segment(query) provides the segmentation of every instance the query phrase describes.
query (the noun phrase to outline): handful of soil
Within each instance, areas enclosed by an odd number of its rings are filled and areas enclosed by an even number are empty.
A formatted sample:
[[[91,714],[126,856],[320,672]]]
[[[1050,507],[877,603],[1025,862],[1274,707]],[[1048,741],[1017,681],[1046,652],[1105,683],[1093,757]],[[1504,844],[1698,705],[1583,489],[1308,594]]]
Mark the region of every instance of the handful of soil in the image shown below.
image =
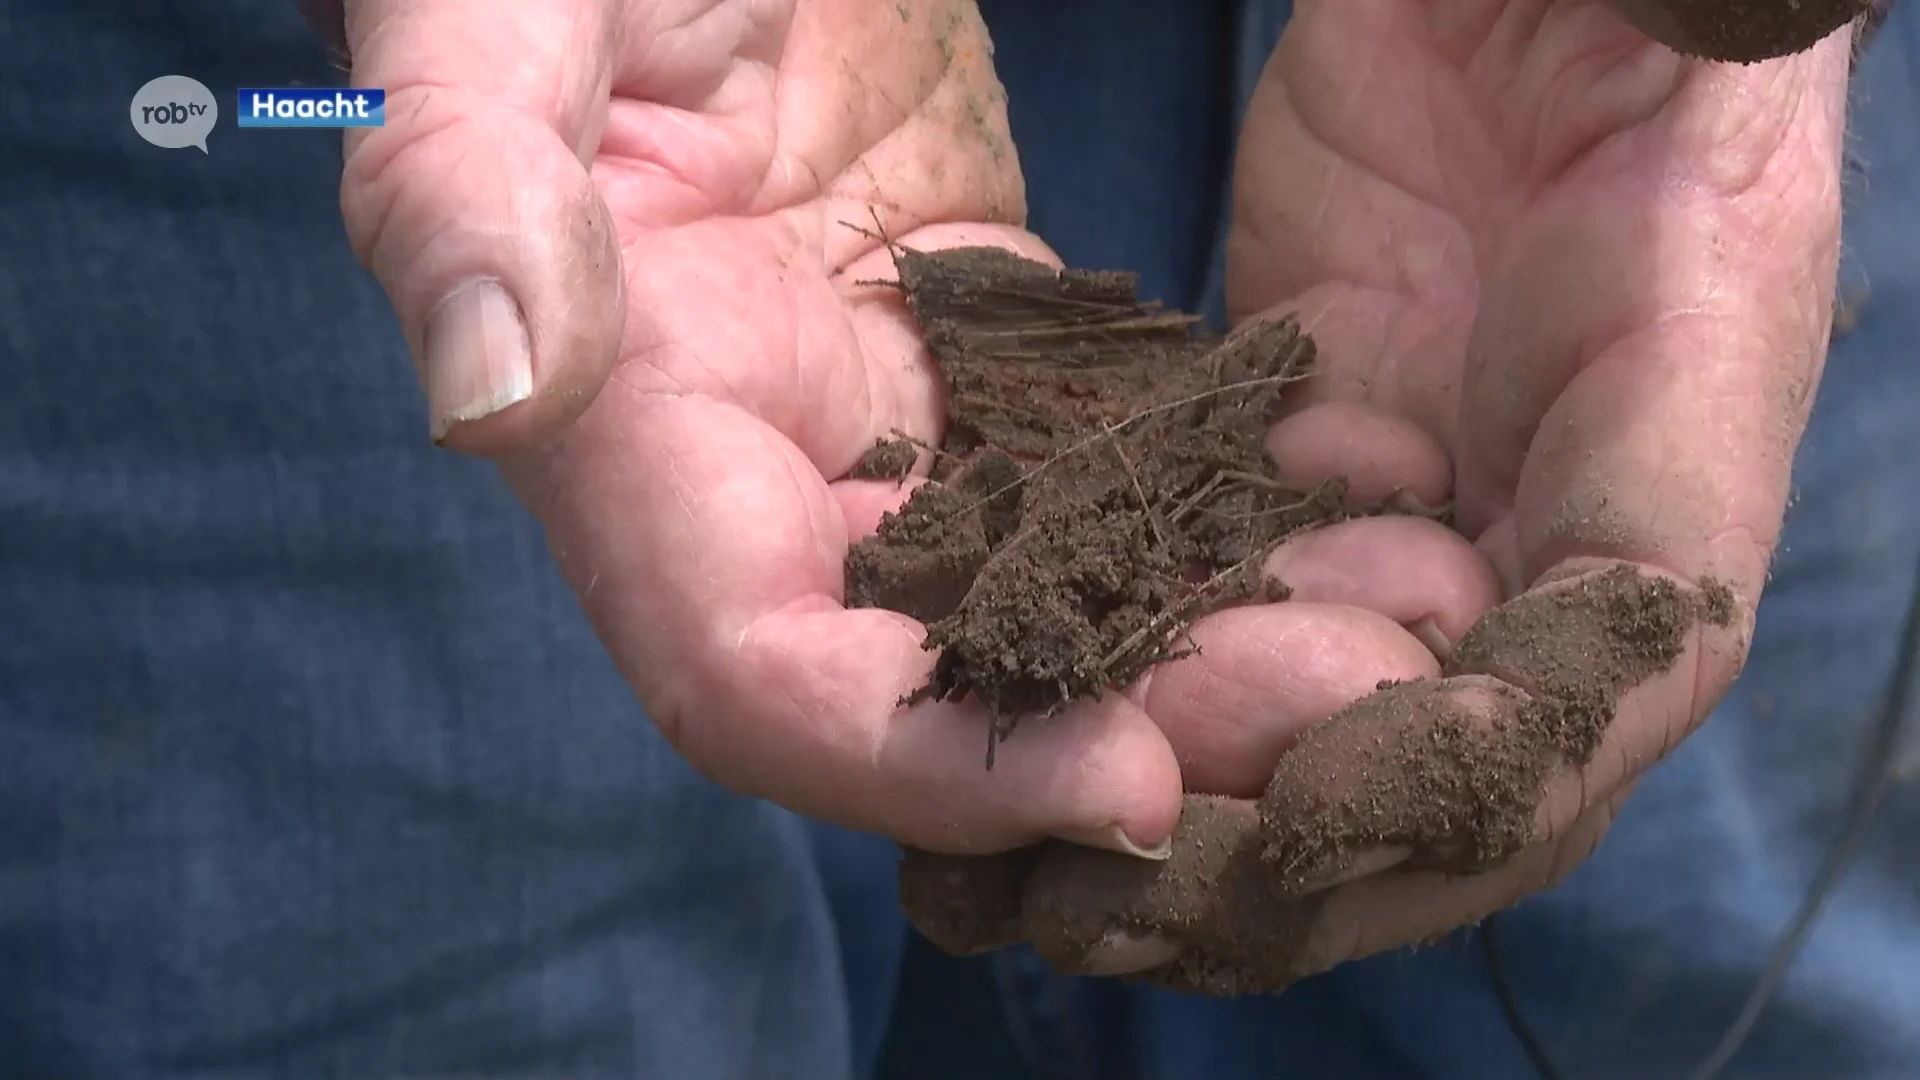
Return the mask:
[[[1263,445],[1285,386],[1308,375],[1315,347],[1292,318],[1252,322],[1221,341],[1199,335],[1196,317],[1139,302],[1135,274],[1056,269],[992,247],[926,252],[895,249],[898,282],[945,379],[948,410],[945,440],[937,449],[899,440],[880,442],[856,465],[855,477],[905,477],[922,450],[934,454],[930,479],[847,556],[847,606],[896,610],[928,624],[927,648],[940,653],[931,680],[907,701],[974,697],[991,716],[986,758],[1023,717],[1042,717],[1136,681],[1152,667],[1191,652],[1186,633],[1195,619],[1234,602],[1284,599],[1285,587],[1264,577],[1263,563],[1282,540],[1351,515],[1342,481],[1303,491],[1278,481]]]
[[[1309,375],[1315,346],[1291,318],[1253,322],[1220,341],[1199,336],[1194,318],[1139,303],[1133,275],[1053,269],[992,248],[895,252],[899,283],[946,380],[949,421],[940,447],[884,441],[862,458],[854,475],[903,477],[931,453],[930,479],[847,556],[848,606],[888,607],[923,621],[938,657],[930,680],[907,700],[976,698],[990,717],[987,760],[1017,723],[1124,686],[1192,649],[1187,630],[1201,615],[1236,602],[1285,599],[1285,588],[1263,575],[1265,559],[1285,539],[1335,521],[1396,508],[1349,506],[1339,480],[1306,491],[1284,484],[1264,448],[1285,387]],[[1472,875],[1504,864],[1530,845],[1548,780],[1586,766],[1600,746],[1625,692],[1673,666],[1699,623],[1732,627],[1736,605],[1727,587],[1707,579],[1696,594],[1626,563],[1515,598],[1489,612],[1454,648],[1439,677],[1386,685],[1313,728],[1283,757],[1258,801],[1187,794],[1168,861],[1147,861],[1055,841],[994,856],[946,856],[908,849],[901,865],[901,901],[913,924],[944,950],[963,955],[1024,940],[1059,970],[1080,974],[1116,933],[1169,949],[1168,959],[1138,975],[1159,985],[1220,995],[1275,991],[1323,967],[1312,950],[1327,883],[1368,865]]]

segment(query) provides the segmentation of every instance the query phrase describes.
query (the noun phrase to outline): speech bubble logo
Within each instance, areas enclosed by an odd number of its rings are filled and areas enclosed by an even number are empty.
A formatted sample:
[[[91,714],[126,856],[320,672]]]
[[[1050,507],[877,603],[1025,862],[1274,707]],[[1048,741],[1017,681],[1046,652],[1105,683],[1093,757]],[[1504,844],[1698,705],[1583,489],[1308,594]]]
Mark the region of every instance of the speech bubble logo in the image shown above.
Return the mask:
[[[218,106],[213,94],[205,85],[189,77],[178,75],[165,75],[149,81],[136,92],[130,106],[130,116],[133,127],[142,139],[155,146],[170,149],[194,147],[207,154],[206,138],[215,126],[218,118]]]

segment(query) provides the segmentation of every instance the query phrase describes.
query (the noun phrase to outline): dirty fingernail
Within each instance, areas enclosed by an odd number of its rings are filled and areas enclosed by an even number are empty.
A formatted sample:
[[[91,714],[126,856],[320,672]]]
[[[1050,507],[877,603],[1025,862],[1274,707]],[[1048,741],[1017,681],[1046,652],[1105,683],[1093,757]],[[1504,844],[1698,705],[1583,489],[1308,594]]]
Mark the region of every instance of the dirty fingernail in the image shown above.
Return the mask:
[[[530,397],[534,388],[529,336],[518,304],[497,280],[480,280],[463,286],[441,301],[429,317],[423,336],[423,360],[420,374],[428,403],[431,437],[438,444],[455,425],[489,416]]]
[[[1171,836],[1150,847],[1143,847],[1126,834],[1120,826],[1115,825],[1087,830],[1068,830],[1057,835],[1059,839],[1084,846],[1110,851],[1152,861],[1166,861],[1172,855],[1172,840]]]
[[[1409,632],[1437,658],[1443,662],[1449,658],[1453,650],[1453,643],[1439,627],[1437,621],[1429,615],[1408,626]]]
[[[1130,931],[1116,931],[1105,936],[1084,958],[1078,966],[1079,974],[1098,977],[1130,975],[1164,965],[1177,958],[1181,950],[1177,944],[1158,935],[1134,933]]]

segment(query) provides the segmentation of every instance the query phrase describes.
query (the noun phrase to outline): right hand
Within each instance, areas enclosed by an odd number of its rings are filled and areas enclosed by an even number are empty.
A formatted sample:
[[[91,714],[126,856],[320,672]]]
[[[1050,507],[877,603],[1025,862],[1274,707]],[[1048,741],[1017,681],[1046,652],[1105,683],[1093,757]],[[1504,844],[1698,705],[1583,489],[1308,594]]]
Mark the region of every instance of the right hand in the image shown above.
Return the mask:
[[[720,783],[806,813],[943,851],[994,851],[1051,835],[1154,845],[1169,835],[1180,804],[1180,771],[1167,742],[1138,706],[1116,698],[1022,734],[1020,751],[983,770],[986,721],[967,706],[895,707],[931,670],[918,623],[890,612],[841,608],[846,546],[903,497],[895,484],[834,480],[890,431],[937,440],[942,412],[938,377],[895,290],[863,283],[895,276],[879,231],[918,249],[989,243],[1048,260],[1054,256],[1024,229],[1024,192],[984,31],[972,3],[941,0],[542,0],[347,0],[346,29],[355,85],[387,89],[387,126],[349,135],[341,201],[355,249],[387,288],[418,361],[436,440],[498,461],[539,519],[605,644],[670,742]]]
[[[937,853],[989,853],[1051,837],[1161,857],[1181,808],[1182,782],[1255,786],[1247,733],[1300,731],[1387,679],[1433,674],[1438,664],[1419,640],[1353,597],[1221,613],[1194,630],[1208,649],[1131,690],[1024,727],[991,772],[982,767],[988,721],[974,704],[898,705],[932,670],[921,624],[895,613],[842,607],[845,551],[904,497],[897,484],[839,480],[875,441],[897,430],[937,445],[944,410],[939,377],[895,288],[890,253],[876,232],[915,249],[991,243],[1046,261],[1055,257],[1024,229],[1024,192],[984,29],[970,0],[348,0],[346,26],[355,84],[388,90],[387,126],[350,135],[341,201],[355,247],[388,290],[419,363],[436,439],[498,461],[535,514],[610,652],[667,738],[702,771],[731,788]],[[1445,582],[1478,556],[1435,525],[1396,580]],[[1480,587],[1409,606],[1406,619],[1463,627],[1494,597],[1490,570]]]

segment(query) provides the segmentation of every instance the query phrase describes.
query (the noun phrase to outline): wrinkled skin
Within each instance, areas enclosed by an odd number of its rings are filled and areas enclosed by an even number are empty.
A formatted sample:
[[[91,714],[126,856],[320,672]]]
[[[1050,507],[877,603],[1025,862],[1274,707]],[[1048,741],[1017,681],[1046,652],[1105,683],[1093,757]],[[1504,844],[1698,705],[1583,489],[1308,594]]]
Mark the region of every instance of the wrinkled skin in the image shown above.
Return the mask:
[[[1687,61],[1642,37],[1601,4],[1531,0],[1302,4],[1258,91],[1242,141],[1229,269],[1229,305],[1238,316],[1274,307],[1299,311],[1322,345],[1326,375],[1274,436],[1283,458],[1352,476],[1362,494],[1408,486],[1430,504],[1454,499],[1459,527],[1498,574],[1500,596],[1562,588],[1623,561],[1692,589],[1717,579],[1738,597],[1730,626],[1699,625],[1674,668],[1625,694],[1614,728],[1591,763],[1549,780],[1536,819],[1538,842],[1496,872],[1451,878],[1435,873],[1379,873],[1420,852],[1380,851],[1329,871],[1296,974],[1445,932],[1557,880],[1594,849],[1635,776],[1703,721],[1737,674],[1784,510],[1789,468],[1825,353],[1839,234],[1839,172],[1849,40],[1843,31],[1803,55],[1746,68]],[[1288,578],[1319,599],[1355,602],[1406,622],[1429,613],[1449,641],[1482,615],[1480,579],[1372,531]],[[1343,717],[1353,736],[1321,733],[1292,775],[1330,776],[1372,739],[1364,705]],[[1466,674],[1426,688],[1429,714],[1452,700],[1483,710],[1486,688]],[[1519,655],[1478,659],[1474,668],[1528,689]],[[1249,795],[1253,776],[1219,777]]]
[[[1394,871],[1395,852],[1350,867],[1317,918],[1301,971],[1418,938],[1479,916],[1552,879],[1590,851],[1632,778],[1704,716],[1736,673],[1784,504],[1787,470],[1824,352],[1837,251],[1839,158],[1847,51],[1843,34],[1793,58],[1729,69],[1679,59],[1593,0],[1325,0],[1302,3],[1249,117],[1239,171],[1229,299],[1238,313],[1297,309],[1321,342],[1326,373],[1274,432],[1274,448],[1298,475],[1350,474],[1361,499],[1399,489],[1431,505],[1456,500],[1464,538],[1421,518],[1358,521],[1301,541],[1274,559],[1297,602],[1222,612],[1195,629],[1202,651],[1125,693],[1022,731],[990,773],[979,768],[984,718],[967,705],[896,706],[931,668],[911,619],[840,606],[844,551],[903,496],[889,485],[839,480],[878,436],[938,437],[938,380],[893,290],[881,232],[914,248],[989,243],[1051,259],[1023,222],[1022,183],[979,18],[963,0],[703,2],[363,0],[346,4],[354,83],[389,89],[388,126],[351,135],[341,202],[355,247],[387,287],[419,362],[435,436],[454,449],[496,458],[534,512],[611,653],[669,740],[722,784],[938,853],[989,854],[1049,837],[1164,858],[1186,790],[1257,796],[1283,750],[1385,680],[1438,675],[1442,655],[1488,610],[1543,578],[1628,561],[1683,583],[1724,580],[1739,599],[1731,628],[1696,632],[1675,669],[1627,694],[1620,721],[1592,766],[1557,777],[1542,795],[1537,844],[1500,871],[1456,881]],[[510,313],[436,305],[474,279],[498,280],[526,322],[531,378],[505,377],[519,338]],[[1146,953],[1082,958],[1100,971],[1140,968],[1183,946],[1170,938]]]

